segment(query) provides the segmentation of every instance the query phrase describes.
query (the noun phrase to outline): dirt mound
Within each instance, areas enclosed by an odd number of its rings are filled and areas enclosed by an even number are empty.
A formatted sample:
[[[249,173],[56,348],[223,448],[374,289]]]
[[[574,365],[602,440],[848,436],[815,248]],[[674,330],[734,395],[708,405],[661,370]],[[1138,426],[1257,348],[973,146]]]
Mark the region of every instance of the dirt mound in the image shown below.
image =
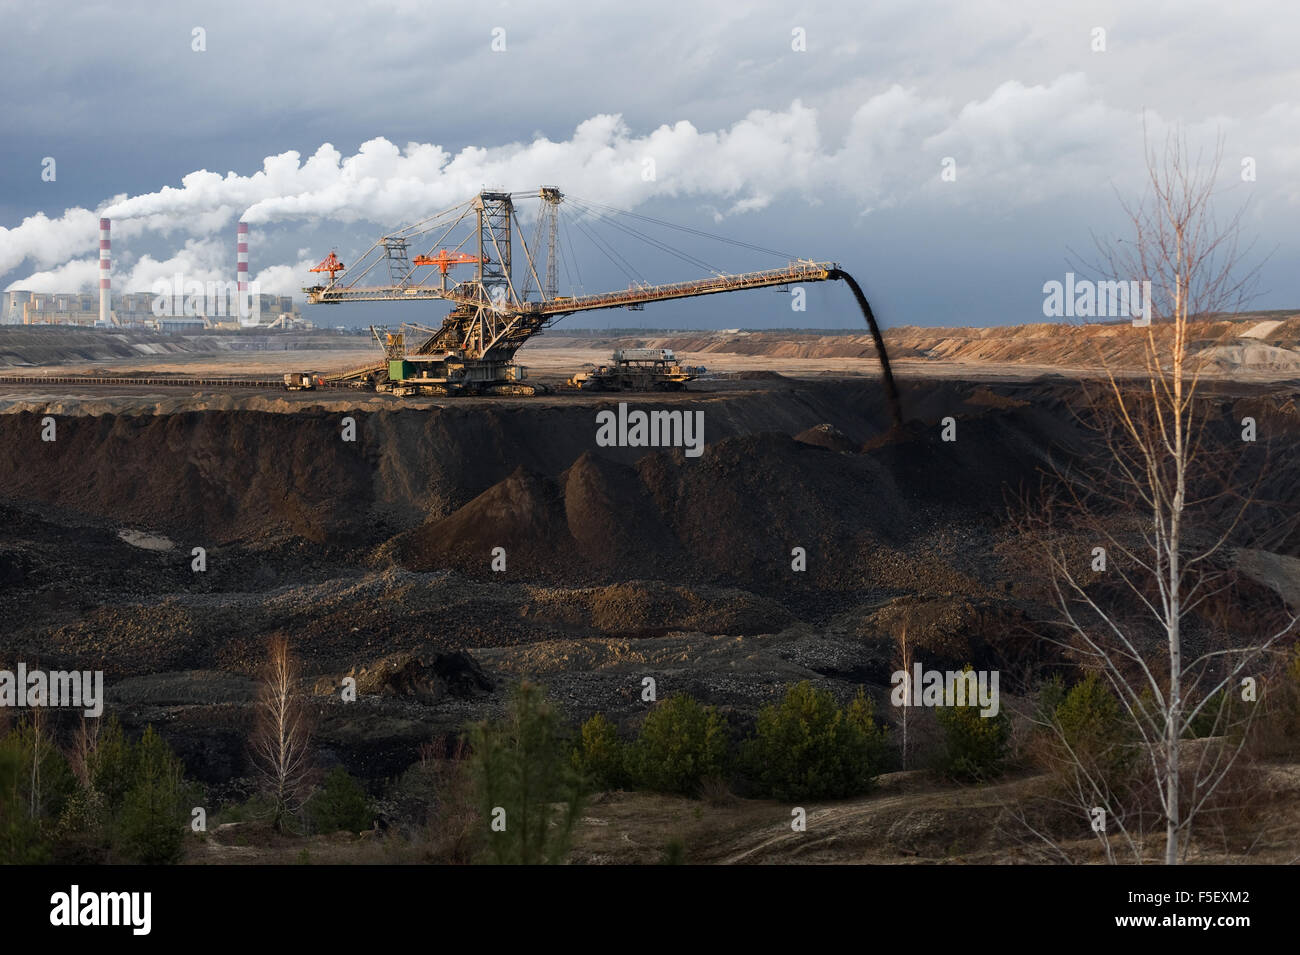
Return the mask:
[[[996,392],[987,387],[977,387],[966,400],[968,404],[976,406],[984,406],[1003,409],[1028,406],[1028,401]]]
[[[597,457],[590,452],[585,452],[562,476],[567,527],[578,553],[593,566],[639,576],[668,570],[683,557],[681,550],[635,470]]]
[[[658,581],[636,580],[602,587],[573,590],[530,588],[530,598],[519,611],[522,617],[556,623],[581,630],[596,630],[609,634],[642,636],[684,630],[716,634],[766,632],[780,630],[794,621],[793,616],[779,604],[746,591],[729,588],[701,587],[690,588]]]
[[[585,454],[556,481],[520,470],[447,518],[437,519],[404,536],[396,550],[400,562],[417,571],[448,567],[479,577],[488,573],[492,547],[506,547],[509,569],[529,579],[590,579],[610,581],[671,571],[677,578],[796,588],[801,585],[792,550],[803,547],[808,577],[820,586],[852,587],[863,550],[888,535],[891,524],[902,512],[897,493],[869,459],[858,456],[835,457],[783,434],[765,434],[728,438],[707,446],[700,459],[686,459],[681,451],[648,453],[632,469]],[[873,497],[863,496],[863,484],[874,486]]]
[[[777,372],[768,370],[751,370],[746,371],[723,373],[716,376],[725,380],[779,382],[790,382],[789,378]]]
[[[853,587],[858,556],[876,541],[891,538],[902,503],[890,479],[865,458],[832,456],[783,434],[761,434],[728,439],[710,446],[699,460],[687,462],[678,455],[648,455],[637,464],[642,479],[682,547],[712,576],[788,588],[802,586],[800,572],[820,586]],[[794,569],[795,548],[803,548],[807,570]]]
[[[1241,548],[1234,553],[1235,568],[1253,580],[1276,591],[1293,610],[1300,608],[1300,559],[1257,549]]]
[[[1238,368],[1249,370],[1262,370],[1300,373],[1300,351],[1254,341],[1208,347],[1199,353],[1198,358],[1205,358],[1220,369],[1227,370]]]
[[[1000,668],[1034,651],[1035,641],[1025,630],[1026,619],[1020,609],[1007,602],[975,599],[964,596],[906,597],[894,600],[857,618],[850,632],[888,651],[893,651],[900,635],[905,631],[911,653],[927,669],[958,669],[968,664],[981,668]]]
[[[853,438],[831,421],[790,434],[768,432],[709,439],[699,458],[686,458],[681,450],[644,452],[632,467],[586,450],[554,478],[519,470],[450,515],[431,518],[392,549],[400,563],[417,571],[450,568],[478,577],[488,574],[492,548],[506,547],[509,572],[530,580],[597,583],[669,575],[680,580],[795,592],[809,586],[847,592],[873,581],[891,589],[903,587],[925,568],[906,552],[906,541],[942,523],[942,509],[959,506],[974,520],[996,520],[1001,514],[989,509],[1037,487],[1053,456],[1074,454],[1080,445],[1068,407],[1053,386],[947,387],[924,392],[914,384],[905,391],[904,402],[918,417],[868,443],[859,454]],[[879,387],[835,392],[863,402],[859,416],[879,417],[885,411]],[[709,407],[710,420],[731,431],[724,405]],[[956,421],[956,441],[944,441],[944,418]],[[854,420],[842,404],[836,417]]]
[[[493,559],[504,560],[507,573],[512,567],[525,576],[545,576],[552,565],[579,551],[568,530],[563,488],[558,482],[521,468],[446,518],[432,520],[403,538],[397,556],[406,566],[419,571],[449,566],[477,574],[493,572]]]
[[[907,500],[936,505],[955,505],[985,509],[1004,509],[1018,494],[1036,492],[1044,473],[1050,473],[1056,461],[1067,460],[1085,450],[1083,431],[1060,399],[1020,403],[1013,394],[981,399],[964,410],[951,404],[950,396],[933,408],[934,417],[918,417],[869,441],[864,447],[885,472],[894,475]]]
[[[370,666],[352,670],[347,675],[356,679],[358,693],[394,696],[426,703],[435,703],[447,698],[469,700],[492,692],[495,684],[485,673],[474,658],[462,652],[428,654],[410,653],[397,654],[381,660]],[[337,692],[338,680],[325,680],[317,684],[317,691],[328,694]]]
[[[833,451],[850,453],[858,451],[858,446],[841,431],[828,423],[822,423],[795,436],[795,440],[803,443],[825,448]]]

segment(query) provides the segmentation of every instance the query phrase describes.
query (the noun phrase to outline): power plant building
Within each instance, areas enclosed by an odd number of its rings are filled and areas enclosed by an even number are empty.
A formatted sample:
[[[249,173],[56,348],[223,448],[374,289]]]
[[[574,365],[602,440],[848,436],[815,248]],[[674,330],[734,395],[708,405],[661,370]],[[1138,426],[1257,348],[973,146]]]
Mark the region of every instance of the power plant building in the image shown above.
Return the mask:
[[[195,302],[198,307],[191,312],[186,310],[184,301],[174,303],[165,299],[160,314],[154,311],[159,296],[152,292],[134,292],[111,296],[110,319],[115,327],[153,328],[170,332],[200,330],[218,325],[235,325],[238,321],[238,306],[231,295],[227,301],[218,300],[212,308],[206,300]],[[73,293],[53,293],[14,290],[4,292],[0,305],[0,324],[57,325],[95,327],[101,318],[101,295],[97,292]],[[307,326],[291,296],[260,294],[252,296],[252,307],[258,318],[257,324],[244,327],[303,327]]]

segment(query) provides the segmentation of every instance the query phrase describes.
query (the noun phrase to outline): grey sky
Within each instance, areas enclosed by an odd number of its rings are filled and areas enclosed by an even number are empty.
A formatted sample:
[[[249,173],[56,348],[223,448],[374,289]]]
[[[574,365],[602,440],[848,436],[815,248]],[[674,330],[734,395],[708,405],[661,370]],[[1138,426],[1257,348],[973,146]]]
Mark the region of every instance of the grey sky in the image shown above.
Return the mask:
[[[0,79],[7,94],[0,141],[0,287],[92,288],[97,235],[83,225],[119,198],[133,197],[114,214],[115,287],[157,271],[229,278],[235,219],[254,211],[253,269],[270,291],[290,291],[309,281],[301,266],[337,247],[347,261],[378,235],[488,184],[530,190],[543,178],[573,193],[807,256],[837,260],[861,278],[885,324],[975,324],[1041,320],[1042,284],[1067,270],[1070,248],[1087,251],[1090,234],[1123,230],[1115,191],[1135,197],[1142,184],[1142,116],[1159,135],[1170,121],[1182,122],[1194,144],[1223,139],[1223,198],[1230,207],[1250,200],[1245,229],[1272,258],[1263,271],[1258,308],[1300,304],[1296,222],[1300,195],[1300,71],[1294,53],[1300,14],[1288,3],[825,3],[485,3],[258,4],[235,1],[222,4],[71,3],[43,8],[0,2]],[[851,326],[859,322],[843,290],[816,290],[805,313],[793,315],[783,297],[760,292],[570,319],[581,324]],[[587,291],[624,286],[628,279],[591,254],[582,261]],[[323,321],[390,321],[372,308],[329,311]],[[646,257],[648,280],[694,278]],[[277,190],[254,178],[266,158],[293,152],[268,166]],[[183,194],[152,195],[205,168]],[[57,181],[40,179],[45,156],[57,160]],[[945,156],[956,160],[956,181],[939,178]],[[196,26],[206,31],[206,52],[191,50]],[[299,168],[325,145],[326,149],[311,176]],[[639,175],[646,156],[656,160],[653,183]],[[734,269],[772,265],[717,256]],[[1255,162],[1255,182],[1240,179],[1245,156]],[[1097,26],[1105,29],[1105,52],[1092,51]],[[806,51],[791,49],[795,29],[806,34]],[[504,30],[505,51],[493,51],[494,30]]]

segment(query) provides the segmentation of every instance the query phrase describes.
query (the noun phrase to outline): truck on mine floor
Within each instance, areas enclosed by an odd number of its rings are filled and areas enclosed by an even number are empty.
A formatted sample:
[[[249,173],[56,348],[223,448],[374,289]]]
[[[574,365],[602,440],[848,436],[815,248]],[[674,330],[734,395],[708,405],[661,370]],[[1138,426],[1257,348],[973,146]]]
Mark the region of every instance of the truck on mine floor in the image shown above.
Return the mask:
[[[310,372],[292,372],[283,374],[284,388],[289,391],[314,390],[317,386],[317,376]]]
[[[703,366],[686,366],[679,363],[670,348],[623,348],[614,351],[611,364],[597,367],[590,371],[577,373],[568,379],[568,386],[585,391],[682,391],[688,382],[707,372]]]

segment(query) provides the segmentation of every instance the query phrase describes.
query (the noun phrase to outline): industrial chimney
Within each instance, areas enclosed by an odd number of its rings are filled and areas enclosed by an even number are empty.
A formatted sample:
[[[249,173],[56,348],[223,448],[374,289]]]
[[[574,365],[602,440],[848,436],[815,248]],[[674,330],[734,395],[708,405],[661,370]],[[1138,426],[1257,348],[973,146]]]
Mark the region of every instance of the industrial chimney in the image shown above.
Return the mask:
[[[110,276],[111,264],[111,240],[110,235],[111,221],[107,218],[100,218],[100,235],[99,292],[100,297],[99,318],[98,324],[102,327],[109,327],[111,323],[111,280]]]
[[[246,222],[239,222],[237,228],[237,314],[240,325],[247,324],[251,308],[251,303],[248,298],[248,226]]]

